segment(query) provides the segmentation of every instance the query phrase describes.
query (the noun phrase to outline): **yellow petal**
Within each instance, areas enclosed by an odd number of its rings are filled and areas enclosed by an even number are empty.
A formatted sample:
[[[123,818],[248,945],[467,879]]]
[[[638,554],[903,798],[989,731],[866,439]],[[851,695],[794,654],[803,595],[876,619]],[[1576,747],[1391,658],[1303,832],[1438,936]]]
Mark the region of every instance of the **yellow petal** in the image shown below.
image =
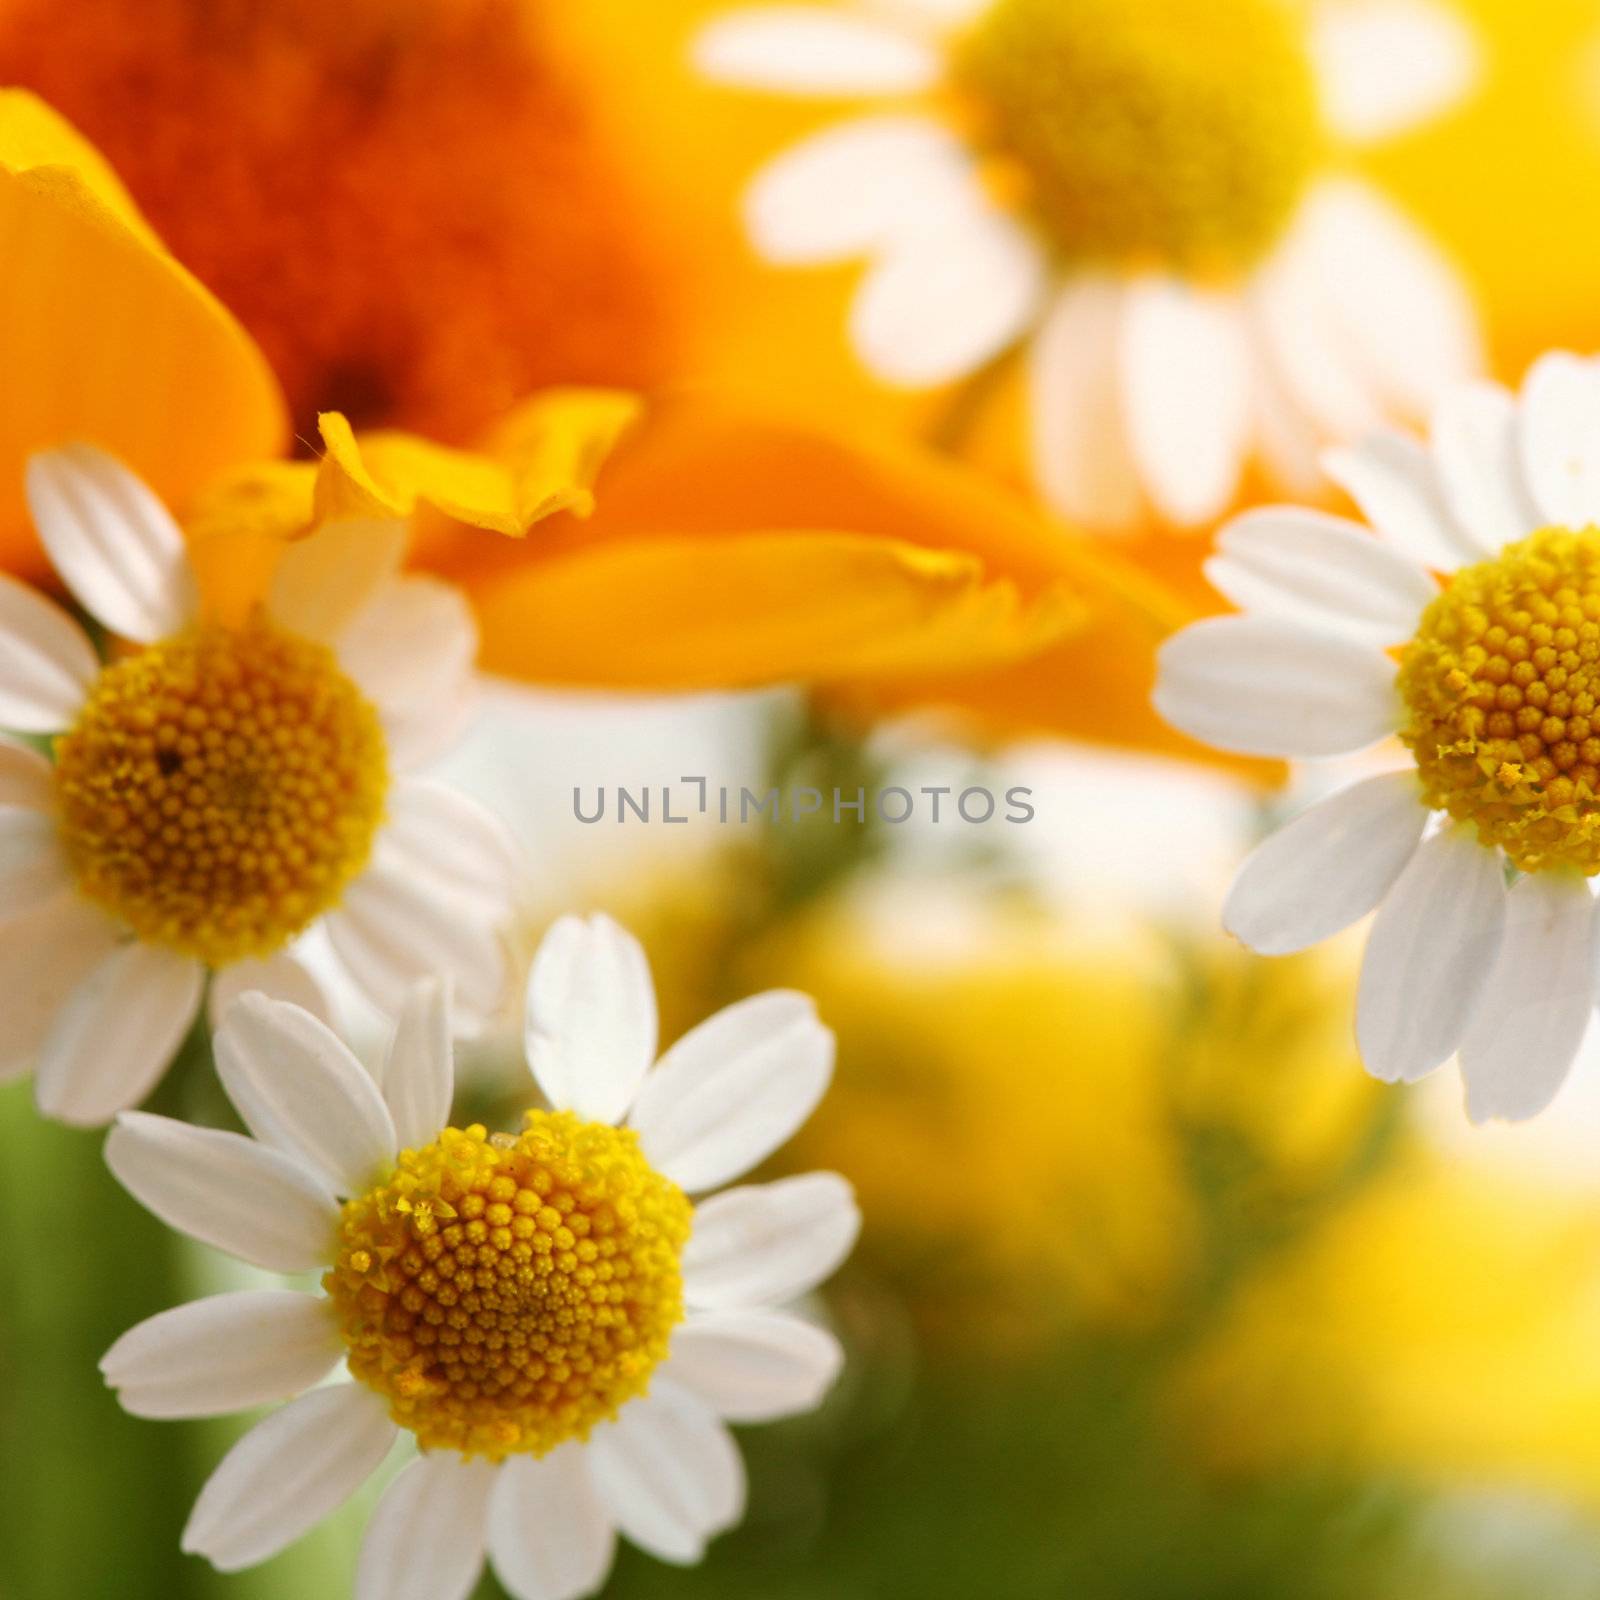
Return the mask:
[[[462,527],[425,527],[418,558],[462,582],[479,608],[487,666],[545,682],[676,689],[755,685],[796,678],[822,682],[1013,660],[1041,647],[1084,619],[1073,590],[1079,543],[1056,533],[1008,494],[931,453],[896,442],[844,436],[773,404],[700,394],[656,402],[628,429],[601,473],[592,520],[556,517],[522,548],[487,540]]]
[[[486,669],[546,683],[683,690],[742,687],[791,679],[818,681],[932,669],[939,662],[1004,660],[1028,653],[1078,620],[1079,610],[1063,590],[1026,604],[1012,582],[987,578],[981,563],[966,554],[925,550],[902,542],[827,531],[800,531],[703,540],[677,538],[606,545],[506,572],[476,593]]]
[[[517,409],[495,434],[484,453],[452,449],[395,431],[356,436],[343,415],[325,412],[318,421],[326,452],[316,481],[316,518],[408,516],[423,504],[467,527],[520,537],[534,524],[563,510],[581,518],[593,511],[593,478],[640,409],[636,397],[611,391],[565,390],[541,394]]]
[[[208,613],[221,620],[238,623],[267,595],[286,542],[303,536],[312,524],[317,466],[309,462],[268,461],[244,464],[213,481],[189,503],[184,523],[203,601]]]
[[[71,440],[88,440],[118,455],[170,503],[182,504],[210,479],[238,461],[275,456],[285,440],[282,398],[260,352],[223,306],[164,249],[96,150],[42,102],[21,91],[0,91],[0,366],[5,372],[5,400],[0,409],[0,567],[29,568],[40,559],[22,500],[23,461],[30,452]]]
[[[1078,568],[1076,588],[1086,620],[1039,652],[986,670],[951,671],[943,664],[931,674],[858,682],[829,695],[836,709],[866,722],[896,712],[932,709],[946,714],[964,733],[994,740],[1054,735],[1123,750],[1144,751],[1224,767],[1265,788],[1281,784],[1287,772],[1281,763],[1224,755],[1176,731],[1156,714],[1151,704],[1157,648],[1177,628],[1218,608],[1218,600],[1200,581],[1198,563],[1209,549],[1209,540],[1161,536],[1134,543],[1097,546]]]
[[[534,681],[668,689],[755,685],[796,678],[822,685],[863,711],[955,703],[991,732],[1050,731],[1203,759],[1215,757],[1164,727],[1147,705],[1156,648],[1168,633],[1197,615],[1199,540],[1169,541],[1137,556],[1172,567],[1171,583],[1101,544],[1066,531],[986,476],[912,444],[824,425],[784,403],[701,393],[654,402],[618,446],[600,477],[593,520],[554,519],[521,549],[441,526],[427,531],[420,557],[465,585],[479,610],[487,665]]]

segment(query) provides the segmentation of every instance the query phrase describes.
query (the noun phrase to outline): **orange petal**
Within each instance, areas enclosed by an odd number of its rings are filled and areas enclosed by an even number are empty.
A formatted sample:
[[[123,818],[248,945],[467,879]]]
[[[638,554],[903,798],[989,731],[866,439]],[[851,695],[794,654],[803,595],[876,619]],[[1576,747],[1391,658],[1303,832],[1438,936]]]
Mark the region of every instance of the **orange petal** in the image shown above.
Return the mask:
[[[285,417],[277,385],[257,348],[221,304],[164,249],[98,153],[46,105],[21,91],[0,91],[0,257],[5,263],[0,299],[0,363],[6,374],[6,401],[0,409],[0,567],[34,569],[40,560],[22,499],[23,461],[33,451],[76,439],[96,443],[128,463],[167,503],[180,504],[233,463],[276,455],[284,443]]]

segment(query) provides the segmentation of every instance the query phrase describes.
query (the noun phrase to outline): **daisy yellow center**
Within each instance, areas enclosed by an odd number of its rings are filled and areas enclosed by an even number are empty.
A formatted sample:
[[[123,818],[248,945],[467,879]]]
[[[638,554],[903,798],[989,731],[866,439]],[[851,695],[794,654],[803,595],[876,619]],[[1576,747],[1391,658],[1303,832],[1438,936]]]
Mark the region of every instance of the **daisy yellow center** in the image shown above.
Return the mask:
[[[1404,652],[1398,681],[1408,714],[1402,737],[1414,753],[1428,803],[1475,827],[1483,844],[1501,847],[1514,865],[1526,871],[1562,866],[1600,874],[1600,532],[1547,529],[1505,549],[1498,557],[1460,571],[1424,613],[1418,631]]]
[[[213,966],[272,953],[333,905],[367,862],[382,815],[388,779],[385,742],[377,715],[326,648],[257,620],[239,629],[200,625],[107,667],[98,677],[73,727],[56,743],[56,775],[63,842],[80,890],[129,926],[140,939],[182,952]]]
[[[427,1448],[448,1448],[497,1460],[511,1453],[543,1454],[568,1438],[581,1437],[645,1390],[683,1313],[680,1257],[690,1231],[691,1206],[679,1189],[647,1165],[633,1132],[582,1121],[570,1112],[532,1111],[520,1136],[488,1135],[482,1126],[445,1130],[434,1144],[403,1152],[391,1178],[345,1206],[337,1263],[323,1280],[341,1318],[352,1374],[388,1399],[393,1417]]]
[[[1287,221],[1315,160],[1319,135],[1314,78],[1301,31],[1280,0],[996,0],[966,44],[958,63],[958,82],[972,101],[1001,168],[1016,179],[1040,226],[1063,256],[1130,264],[1156,262],[1188,270],[1225,272],[1246,266],[1269,246]]]

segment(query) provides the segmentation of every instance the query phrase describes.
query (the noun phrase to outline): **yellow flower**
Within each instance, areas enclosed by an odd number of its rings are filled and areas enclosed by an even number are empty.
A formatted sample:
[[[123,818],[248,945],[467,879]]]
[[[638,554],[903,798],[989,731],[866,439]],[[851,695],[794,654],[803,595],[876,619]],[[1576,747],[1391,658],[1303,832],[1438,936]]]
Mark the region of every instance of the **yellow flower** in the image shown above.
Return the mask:
[[[1600,1492],[1600,1310],[1592,1276],[1600,1225],[1593,1199],[1537,1175],[1512,1177],[1471,1160],[1446,1160],[1420,1150],[1393,1169],[1247,1293],[1183,1379],[1182,1399],[1220,1463],[1260,1468],[1317,1454],[1470,1489],[1488,1482],[1596,1499]]]
[[[805,1133],[805,1159],[847,1162],[878,1241],[914,1262],[937,1262],[918,1299],[923,1315],[947,1336],[1047,1339],[1070,1318],[1147,1328],[1173,1313],[1206,1272],[1210,1245],[1192,1166],[1197,1137],[1251,1153],[1248,1200],[1268,1216],[1299,1206],[1337,1179],[1371,1123],[1372,1087],[1347,1072],[1349,1048],[1326,1001],[1335,979],[1311,962],[1263,967],[1220,945],[1184,952],[1137,932],[1091,942],[1041,915],[1000,907],[972,922],[966,906],[924,905],[883,921],[837,906],[766,946],[749,982],[776,971],[815,994],[838,1029],[841,1055],[834,1095]],[[907,926],[969,930],[907,944]]]
[[[29,452],[78,438],[122,459],[180,516],[217,604],[251,583],[251,546],[269,564],[274,546],[338,518],[412,518],[416,559],[455,576],[478,605],[487,666],[545,682],[654,689],[741,687],[786,680],[909,687],[916,677],[1014,662],[1077,632],[1102,669],[1093,694],[1061,696],[1047,723],[1070,733],[1080,712],[1122,742],[1181,748],[1144,704],[1154,646],[1188,612],[1120,560],[1042,522],[1005,489],[952,466],[928,451],[828,427],[780,408],[701,395],[649,405],[612,390],[555,390],[513,408],[476,451],[453,450],[392,431],[357,435],[337,412],[320,420],[321,465],[278,459],[287,439],[284,401],[260,352],[226,310],[158,241],[97,152],[37,99],[16,90],[0,97],[0,226],[8,247],[0,342],[13,398],[0,422],[0,562],[37,566],[20,504],[9,498]]]
[[[730,943],[700,869],[698,901],[676,883],[639,925],[658,961],[664,1008],[685,1021],[735,990],[758,989],[776,973],[813,995],[840,1037],[835,1084],[792,1151],[795,1161],[849,1170],[869,1226],[864,1247],[906,1292],[932,1348],[997,1356],[1049,1344],[1076,1320],[1114,1335],[1177,1328],[1198,1342],[1158,1344],[1181,1437],[1222,1469],[1314,1471],[1317,1464],[1470,1489],[1486,1483],[1600,1497],[1600,1305],[1592,1273],[1600,1227],[1594,1194],[1540,1168],[1433,1146],[1399,1120],[1398,1103],[1353,1069],[1344,966],[1303,956],[1266,964],[1219,940],[1177,946],[1139,934],[1087,941],[1042,916],[1003,909],[971,922],[972,906],[894,901],[883,919],[858,897],[727,959]]]

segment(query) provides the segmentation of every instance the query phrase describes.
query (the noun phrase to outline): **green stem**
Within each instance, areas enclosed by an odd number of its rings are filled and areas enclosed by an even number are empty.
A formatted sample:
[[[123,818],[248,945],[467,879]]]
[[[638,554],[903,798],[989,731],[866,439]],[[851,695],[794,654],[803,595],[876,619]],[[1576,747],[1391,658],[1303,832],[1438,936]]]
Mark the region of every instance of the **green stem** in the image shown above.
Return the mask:
[[[104,1350],[132,1324],[185,1298],[181,1240],[124,1193],[102,1163],[102,1134],[66,1129],[38,1118],[25,1081],[0,1090],[0,1213],[4,1218],[0,1305],[0,1357],[7,1370],[0,1391],[0,1459],[6,1463],[6,1494],[0,1497],[0,1593],[38,1600],[81,1600],[87,1596],[158,1596],[171,1600],[210,1594],[204,1568],[180,1555],[176,1541],[203,1473],[189,1429],[140,1421],[124,1414],[96,1370]]]

